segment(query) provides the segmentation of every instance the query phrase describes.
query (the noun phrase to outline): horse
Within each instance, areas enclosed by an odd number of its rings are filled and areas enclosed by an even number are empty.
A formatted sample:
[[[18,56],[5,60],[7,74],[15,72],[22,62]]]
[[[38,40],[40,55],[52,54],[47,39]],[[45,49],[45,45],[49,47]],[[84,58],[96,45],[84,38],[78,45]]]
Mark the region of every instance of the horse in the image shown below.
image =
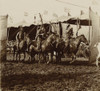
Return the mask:
[[[69,45],[68,43],[67,48],[65,48],[65,51],[68,53],[66,54],[71,54],[72,56],[72,62],[70,62],[70,63],[74,62],[76,58],[76,54],[78,50],[79,46],[81,42],[85,43],[87,46],[89,44],[87,40],[84,35],[81,35],[75,38],[71,38],[69,41]],[[66,45],[65,44],[65,46],[66,46]],[[66,50],[66,49],[67,49],[68,50]]]
[[[39,54],[39,64],[40,62],[40,55],[42,54],[43,57],[46,62],[46,56],[49,55],[49,61],[47,61],[47,64],[54,59],[53,58],[54,51],[60,53],[56,50],[59,50],[56,48],[60,47],[61,43],[62,44],[60,36],[55,33],[51,32],[52,33],[49,33],[47,37],[44,38],[46,39],[42,39],[44,35],[45,34],[38,34],[36,40],[33,41],[33,44],[32,42],[29,48],[31,56],[35,57],[34,56],[35,54]],[[56,58],[58,57],[57,55]]]
[[[30,57],[29,61],[30,59],[30,61],[35,60],[35,55],[38,54],[39,54],[40,50],[41,49],[38,49],[37,45],[38,47],[37,42],[36,40],[32,40],[28,47]]]
[[[21,57],[20,56],[21,53],[24,53],[24,60],[25,58],[25,53],[27,48],[27,44],[25,40],[23,40],[19,43],[19,47],[18,45],[14,45],[13,50],[14,48],[13,59],[14,59],[16,53],[16,61],[18,56],[19,54],[19,61]]]
[[[44,40],[42,41],[41,45],[41,49],[42,55],[43,53],[46,58],[45,54],[46,56],[49,52],[49,61],[46,63],[49,63],[52,59],[53,61],[53,55],[55,51],[56,53],[56,61],[57,59],[56,63],[57,62],[61,61],[61,58],[63,54],[63,51],[62,51],[65,47],[65,41],[61,38],[60,37],[58,34],[52,32],[50,33],[49,33],[48,37]],[[68,32],[67,35],[67,39],[69,39],[69,37],[73,35],[73,31],[72,30]]]
[[[64,51],[68,49],[68,46],[70,38],[72,38],[73,34],[73,29],[70,29],[66,34],[66,38],[64,42],[64,39],[63,39],[59,37],[57,37],[56,42],[56,59],[57,61],[55,62],[60,62],[61,61],[61,57],[64,56]]]
[[[16,61],[18,56],[19,54],[19,61],[20,59],[20,54],[23,53],[24,55],[24,61],[26,56],[25,53],[26,55],[26,51],[28,54],[28,47],[31,41],[29,37],[28,36],[27,34],[24,38],[24,40],[19,41],[21,42],[15,41],[18,42],[16,46],[15,44],[13,47],[14,51],[13,56],[13,61],[16,53]]]
[[[76,54],[77,57],[81,57],[88,58],[89,56],[89,46],[84,43],[81,43],[78,49],[78,52]]]
[[[44,55],[47,55],[48,53],[49,57],[49,62],[48,60],[47,64],[51,61],[53,60],[53,53],[55,50],[56,45],[55,47],[57,36],[58,38],[58,35],[54,33],[50,33],[48,37],[46,39],[42,41],[41,46],[41,53],[45,56],[43,57],[47,57]],[[47,59],[45,58],[44,58],[45,60]]]
[[[35,40],[32,40],[28,47],[29,51],[30,59],[31,62],[33,57],[35,60],[34,56],[35,58],[35,54],[41,55],[40,54],[41,47],[41,43],[44,39],[45,33],[42,29],[38,29],[40,30],[37,30],[37,34],[36,35]],[[39,57],[40,60],[40,55]]]
[[[56,62],[60,62],[61,60],[62,55],[63,57],[63,50],[65,47],[65,41],[61,38],[59,37],[60,36],[56,37],[56,45],[55,49],[56,55]]]
[[[31,46],[31,50],[33,48],[34,51],[38,52],[38,54],[41,55],[41,53],[44,59],[45,60],[46,60],[46,56],[49,55],[49,61],[46,63],[49,63],[52,59],[53,61],[53,53],[55,49],[56,40],[58,36],[58,35],[52,32],[53,33],[49,33],[48,36],[45,37],[45,39],[43,39],[44,37],[43,38],[44,34],[38,34],[38,38],[37,36],[38,42],[36,39],[37,43],[38,44]],[[39,57],[39,64],[40,62],[40,56]]]
[[[96,65],[98,69],[99,67],[99,62],[98,62],[100,58],[100,42],[97,43],[93,46],[96,47],[98,51],[98,54],[96,58]]]

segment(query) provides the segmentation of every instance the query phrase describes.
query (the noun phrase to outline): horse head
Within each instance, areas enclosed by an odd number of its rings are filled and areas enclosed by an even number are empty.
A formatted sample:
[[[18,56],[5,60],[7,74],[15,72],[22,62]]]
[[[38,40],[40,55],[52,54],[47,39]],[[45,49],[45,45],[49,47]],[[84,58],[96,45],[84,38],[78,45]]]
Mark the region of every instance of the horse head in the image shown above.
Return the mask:
[[[84,35],[80,35],[81,42],[83,42],[87,45],[89,45],[89,43],[85,36]]]
[[[50,37],[51,41],[53,44],[59,42],[59,37],[60,39],[59,35],[52,33]]]

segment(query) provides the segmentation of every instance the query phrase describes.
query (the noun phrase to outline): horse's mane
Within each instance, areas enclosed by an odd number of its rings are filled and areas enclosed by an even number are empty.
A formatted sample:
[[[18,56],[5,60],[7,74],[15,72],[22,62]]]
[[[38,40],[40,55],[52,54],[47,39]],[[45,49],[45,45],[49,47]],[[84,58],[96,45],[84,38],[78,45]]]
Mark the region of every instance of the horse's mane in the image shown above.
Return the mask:
[[[86,37],[83,35],[84,34],[80,35],[75,38],[76,37],[71,38],[72,41],[73,39],[73,41],[81,37],[81,36]]]
[[[85,37],[84,34],[82,34],[76,37],[77,38],[81,36]]]

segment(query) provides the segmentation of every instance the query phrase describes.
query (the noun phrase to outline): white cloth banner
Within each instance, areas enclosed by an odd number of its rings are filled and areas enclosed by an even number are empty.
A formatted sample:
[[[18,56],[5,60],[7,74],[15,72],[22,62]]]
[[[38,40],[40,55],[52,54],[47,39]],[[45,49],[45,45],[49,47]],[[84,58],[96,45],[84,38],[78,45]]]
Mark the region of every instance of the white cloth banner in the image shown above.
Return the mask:
[[[7,16],[0,16],[0,40],[4,40],[7,39]]]
[[[96,58],[98,54],[98,50],[97,47],[94,47],[95,44],[99,42],[100,42],[100,19],[99,15],[98,15],[95,13],[90,9],[89,12],[90,13],[90,17],[92,24],[92,30],[91,39],[90,52],[90,60],[91,62],[95,62]]]
[[[90,9],[89,12],[90,10],[89,14],[90,12],[90,18],[92,22],[92,29],[91,42],[92,42],[91,45],[93,46],[99,41],[100,41],[99,37],[100,39],[100,19],[99,15],[98,15],[95,13]]]
[[[58,34],[59,36],[59,30],[60,32],[59,28],[59,24],[52,24],[52,32],[54,32]]]

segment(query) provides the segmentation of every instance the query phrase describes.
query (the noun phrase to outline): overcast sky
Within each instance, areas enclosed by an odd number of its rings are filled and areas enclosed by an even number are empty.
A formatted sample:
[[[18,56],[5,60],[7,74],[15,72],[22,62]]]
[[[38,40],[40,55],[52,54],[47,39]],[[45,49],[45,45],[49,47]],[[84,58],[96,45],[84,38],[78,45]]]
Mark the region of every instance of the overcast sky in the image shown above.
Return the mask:
[[[49,20],[54,18],[54,14],[55,14],[59,17],[60,16],[67,15],[67,14],[69,11],[71,15],[74,16],[78,16],[80,15],[80,11],[83,10],[86,14],[88,11],[88,7],[92,5],[96,6],[98,9],[98,5],[100,8],[100,5],[99,0],[57,0],[59,1],[55,0],[0,0],[0,14],[7,14],[13,19],[13,23],[16,23],[22,20],[26,20],[25,19],[29,21],[30,22],[32,22],[35,14],[37,17],[39,12],[40,13],[44,16],[45,20]],[[75,5],[82,6],[82,7],[73,6]],[[81,8],[84,7],[87,7],[85,8]],[[74,5],[70,5],[73,4],[74,4]],[[59,2],[60,1],[62,2]],[[98,10],[99,12],[99,9]]]

